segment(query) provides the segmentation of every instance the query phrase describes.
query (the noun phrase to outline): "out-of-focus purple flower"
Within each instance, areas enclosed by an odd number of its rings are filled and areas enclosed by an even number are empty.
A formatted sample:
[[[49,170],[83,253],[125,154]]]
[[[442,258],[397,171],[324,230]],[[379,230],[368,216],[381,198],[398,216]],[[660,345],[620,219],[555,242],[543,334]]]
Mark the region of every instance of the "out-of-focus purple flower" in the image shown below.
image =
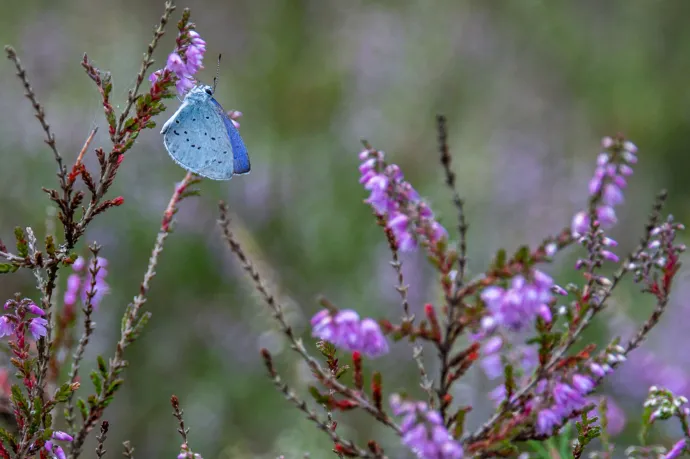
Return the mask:
[[[443,424],[442,418],[438,412],[431,410],[425,402],[403,401],[399,395],[395,394],[389,399],[393,413],[398,416],[403,416],[401,427],[403,444],[413,451],[418,458],[429,459],[447,459],[462,458],[465,454],[459,442],[455,441]]]
[[[506,392],[505,385],[501,384],[490,391],[488,395],[489,399],[493,401],[496,407],[504,401],[506,397]]]
[[[579,374],[575,374],[572,378],[572,383],[573,387],[577,389],[582,395],[586,395],[593,390],[595,385],[591,378]]]
[[[358,351],[371,358],[377,357],[388,353],[388,344],[377,322],[371,319],[360,320],[359,315],[353,310],[342,310],[335,313],[325,309],[313,316],[311,320],[312,330],[312,335],[326,341],[330,342],[337,347],[353,351]]]
[[[46,327],[48,324],[47,320],[42,318],[34,318],[29,321],[29,330],[33,337],[37,340],[42,337],[47,335],[47,331]]]
[[[532,280],[528,281],[524,276],[518,275],[513,278],[510,286],[507,290],[496,286],[490,286],[483,290],[481,297],[492,316],[502,325],[512,330],[518,330],[533,322],[537,315],[547,320],[551,316],[548,306],[553,297],[552,291],[553,281],[551,277],[535,269],[532,275]]]
[[[681,455],[685,449],[685,438],[681,439],[683,440],[678,440],[671,450],[664,456],[664,459],[675,459]]]
[[[504,373],[503,363],[499,354],[494,354],[486,357],[482,360],[480,364],[486,375],[490,380],[496,379],[502,376]]]
[[[199,70],[203,68],[203,59],[206,49],[206,43],[195,30],[186,29],[179,34],[177,43],[181,43],[176,50],[171,53],[168,57],[165,68],[154,72],[150,75],[149,79],[153,84],[159,79],[165,69],[171,72],[176,76],[176,89],[180,95],[186,94],[195,84],[194,76]]]
[[[64,296],[64,304],[68,306],[73,306],[79,298],[85,305],[88,298],[87,293],[91,288],[91,282],[93,278],[90,268],[84,275],[74,273],[67,277],[67,286]],[[98,267],[98,271],[95,277],[95,294],[92,299],[92,305],[96,310],[104,297],[109,291],[109,286],[105,280],[105,278],[108,272],[106,268],[108,263],[105,258],[98,257],[96,262]],[[82,271],[87,262],[80,256],[73,264],[73,269],[77,272]],[[74,267],[79,261],[78,270]]]
[[[14,324],[8,317],[3,315],[0,319],[0,337],[6,336],[10,335],[14,333]]]
[[[682,454],[685,449],[686,445],[686,439],[682,439],[677,442],[672,448],[664,457],[664,459],[673,459],[678,458]]]
[[[203,459],[201,455],[197,453],[187,452],[180,452],[182,453],[178,454],[177,459]]]
[[[563,418],[557,414],[551,409],[543,409],[538,412],[537,417],[536,429],[538,434],[543,435],[551,435],[554,429],[559,425]]]
[[[602,141],[602,146],[606,151],[600,154],[597,159],[597,165],[593,177],[589,183],[589,194],[593,197],[599,196],[596,211],[597,219],[603,228],[613,227],[617,221],[614,206],[621,204],[624,200],[623,189],[628,185],[625,177],[633,174],[630,165],[637,163],[637,147],[629,141],[615,140],[606,136]],[[576,235],[588,233],[590,225],[588,212],[582,210],[574,216],[572,222],[572,230]]]
[[[607,364],[601,364],[594,362],[590,364],[590,371],[595,375],[599,377],[602,377],[612,372],[613,371],[611,367]]]
[[[582,394],[567,384],[560,382],[562,383],[557,383],[553,391],[553,395],[556,406],[554,410],[559,413],[566,415],[573,411],[581,408],[586,404],[586,400]]]
[[[80,272],[81,271],[85,268],[86,264],[86,260],[82,257],[78,257],[72,265],[72,269],[76,272]]]
[[[494,336],[489,338],[484,345],[483,350],[485,355],[489,355],[494,354],[500,350],[503,345],[503,339],[499,336]]]
[[[387,165],[384,160],[384,155],[383,151],[365,150],[358,155],[362,162],[359,169],[361,175],[360,182],[366,190],[370,191],[370,195],[365,201],[379,214],[385,217],[387,226],[392,232],[398,244],[400,251],[411,251],[415,249],[419,240],[428,243],[432,246],[447,238],[447,231],[435,219],[433,212],[421,199],[410,183],[404,181],[404,177],[398,166],[393,164]]]
[[[13,306],[15,302],[12,300],[7,300],[4,304],[4,309],[6,310]]]

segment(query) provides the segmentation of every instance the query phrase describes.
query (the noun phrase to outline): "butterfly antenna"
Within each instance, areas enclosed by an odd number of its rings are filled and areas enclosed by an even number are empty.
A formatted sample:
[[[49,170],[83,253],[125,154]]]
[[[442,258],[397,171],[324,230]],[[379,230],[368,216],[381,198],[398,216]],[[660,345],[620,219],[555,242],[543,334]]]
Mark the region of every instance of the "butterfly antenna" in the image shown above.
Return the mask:
[[[214,76],[213,85],[213,92],[215,93],[220,68],[221,54],[219,54],[218,58],[217,67],[216,76]]]

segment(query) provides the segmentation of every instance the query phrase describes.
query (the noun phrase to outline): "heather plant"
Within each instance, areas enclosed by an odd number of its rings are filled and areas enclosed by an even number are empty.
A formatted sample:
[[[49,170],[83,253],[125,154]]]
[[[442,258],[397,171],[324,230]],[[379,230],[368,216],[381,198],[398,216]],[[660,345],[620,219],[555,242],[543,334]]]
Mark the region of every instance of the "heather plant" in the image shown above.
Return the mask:
[[[666,310],[684,246],[674,239],[683,225],[662,213],[667,193],[660,192],[641,230],[639,246],[627,255],[618,254],[617,243],[606,233],[617,223],[616,208],[624,204],[624,193],[638,159],[638,147],[621,135],[603,138],[588,190],[589,202],[558,234],[546,235],[536,247],[522,246],[513,253],[500,248],[481,274],[468,270],[468,222],[453,167],[444,116],[437,117],[438,159],[458,221],[446,226],[385,153],[365,142],[358,161],[364,200],[389,247],[401,309],[382,318],[362,317],[354,304],[343,308],[323,296],[311,322],[311,340],[294,331],[281,303],[235,233],[227,204],[219,203],[219,235],[246,272],[282,335],[314,376],[308,391],[299,393],[288,385],[268,348],[256,354],[264,362],[270,383],[332,442],[332,451],[312,453],[321,456],[381,458],[405,454],[422,458],[499,457],[613,457],[606,399],[593,397],[600,385],[642,344]],[[0,329],[15,373],[1,382],[10,399],[2,407],[14,428],[0,431],[0,458],[81,457],[88,435],[97,438],[96,457],[104,457],[109,428],[108,411],[126,380],[127,349],[138,340],[152,316],[144,308],[181,202],[199,193],[200,178],[189,172],[175,185],[161,222],[139,289],[124,311],[115,348],[110,356],[98,356],[86,383],[81,368],[92,336],[109,323],[96,327],[94,316],[110,288],[108,266],[98,243],[85,244],[83,235],[92,222],[107,212],[126,212],[125,199],[108,195],[126,156],[136,162],[136,140],[142,131],[156,127],[169,99],[186,94],[197,82],[196,75],[203,66],[206,45],[185,9],[177,23],[175,44],[163,68],[151,72],[154,52],[169,27],[176,6],[168,2],[123,106],[114,101],[111,74],[96,67],[85,54],[81,65],[100,95],[111,144],[106,148],[92,148],[97,129],[92,130],[79,153],[64,156],[15,50],[4,48],[31,103],[57,167],[57,184],[43,189],[57,211],[59,230],[39,238],[32,227],[16,227],[13,244],[0,243],[0,272],[8,276],[21,270],[33,272],[37,289],[5,300]],[[638,458],[677,457],[690,452],[687,398],[654,385],[642,405],[642,429],[638,444],[624,449],[625,456]],[[631,338],[612,337],[600,347],[586,339],[586,331],[609,305],[615,289],[629,276],[656,305]],[[436,273],[440,300],[425,303],[422,318],[413,315],[400,253],[422,251]],[[453,390],[475,365],[495,384],[486,394],[495,403],[492,415],[472,430],[465,419],[473,407],[455,402]],[[409,359],[399,365],[411,365],[419,371],[419,385],[390,393],[377,363],[403,342],[410,343]],[[371,437],[361,445],[337,427],[352,418],[359,411],[389,429],[398,444]],[[576,251],[579,282],[560,285],[544,270],[568,249]],[[182,440],[178,458],[201,458],[203,444],[192,447],[178,396],[169,398]],[[683,434],[671,448],[649,444],[648,435],[655,422],[677,421]],[[89,171],[84,162],[85,155],[96,155],[99,170]],[[438,371],[428,371],[424,353],[436,360]],[[135,447],[125,441],[123,456],[135,458]],[[233,121],[242,114],[232,110]]]

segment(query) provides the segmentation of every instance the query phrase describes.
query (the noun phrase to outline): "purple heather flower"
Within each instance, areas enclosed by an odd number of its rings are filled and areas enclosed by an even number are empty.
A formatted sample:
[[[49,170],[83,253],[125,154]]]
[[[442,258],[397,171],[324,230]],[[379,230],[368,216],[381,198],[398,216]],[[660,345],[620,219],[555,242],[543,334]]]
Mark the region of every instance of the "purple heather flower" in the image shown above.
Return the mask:
[[[50,453],[53,457],[57,457],[59,459],[66,459],[66,456],[63,449],[59,446],[58,445],[54,445],[52,441],[48,440],[49,441],[46,441],[44,445],[44,449]]]
[[[61,431],[54,431],[52,435],[52,438],[56,440],[63,441],[73,441],[73,437],[65,432]]]
[[[489,311],[499,324],[513,330],[518,330],[530,323],[539,315],[546,320],[550,320],[551,314],[548,305],[553,297],[552,291],[553,281],[549,276],[535,269],[532,275],[532,281],[528,281],[523,275],[517,275],[512,279],[510,288],[506,289],[495,286],[488,287],[480,294]]]
[[[503,345],[503,339],[499,336],[493,336],[487,340],[483,348],[485,355],[489,355],[494,354],[500,350]]]
[[[0,319],[0,337],[11,335],[14,331],[14,324],[8,317],[3,315]]]
[[[48,320],[41,318],[32,318],[29,323],[29,330],[33,337],[37,340],[41,337],[47,335],[47,331],[46,327],[48,324]]]
[[[594,362],[590,364],[590,371],[595,375],[599,377],[602,377],[611,372],[612,370],[610,366],[605,364],[603,365]]]
[[[64,296],[64,301],[65,305],[73,306],[76,302],[78,298],[85,304],[87,300],[87,293],[91,288],[92,275],[89,268],[83,276],[79,274],[74,273],[69,276],[67,280],[67,287]],[[92,300],[92,306],[96,309],[104,297],[109,291],[109,285],[106,283],[105,278],[108,272],[106,269],[108,263],[105,258],[97,257],[97,264],[99,269],[95,277],[95,294]],[[77,272],[82,271],[86,263],[80,256],[72,267]],[[79,262],[78,270],[74,266]]]
[[[399,167],[393,164],[387,166],[384,161],[384,153],[381,151],[365,150],[358,155],[362,162],[359,169],[361,175],[360,182],[370,193],[369,197],[365,200],[377,213],[385,217],[387,227],[391,230],[397,242],[400,251],[411,251],[415,249],[419,240],[425,241],[433,246],[448,236],[447,232],[435,219],[433,212],[421,199],[416,190],[406,181]]]
[[[556,411],[565,415],[569,414],[573,411],[583,407],[585,405],[586,401],[582,394],[565,383],[557,383],[553,391],[553,396],[556,403]]]
[[[85,268],[86,264],[86,260],[82,257],[78,257],[72,265],[72,269],[77,272],[81,271]]]
[[[182,33],[184,44],[169,55],[167,60],[165,68],[177,76],[176,87],[179,94],[184,95],[195,85],[195,80],[193,77],[199,70],[203,68],[202,62],[206,49],[206,43],[195,30],[188,30]],[[156,82],[161,75],[164,69],[162,69],[152,73],[149,78],[152,83]]]
[[[443,424],[443,420],[439,413],[430,409],[425,402],[419,402],[403,401],[399,395],[395,394],[389,399],[394,415],[403,416],[401,424],[402,436],[402,442],[415,453],[417,457],[425,459],[449,459],[462,458],[465,454],[459,442],[455,441]]]
[[[30,303],[27,308],[28,309],[30,313],[40,316],[44,316],[45,315],[45,311],[34,303]]]
[[[663,459],[673,459],[678,458],[682,454],[685,449],[686,445],[686,439],[681,439],[683,440],[679,440],[665,456],[663,456]]]
[[[326,341],[331,342],[334,346],[352,351],[358,351],[371,358],[377,357],[386,354],[389,350],[387,341],[378,323],[369,318],[362,320],[354,310],[342,310],[334,314],[328,310],[322,310],[313,316],[311,320],[312,330],[312,335]]]
[[[579,374],[575,374],[572,378],[572,384],[582,395],[586,395],[593,390],[595,385],[591,378]]]
[[[503,363],[500,354],[494,354],[488,356],[483,359],[480,364],[486,375],[488,379],[493,380],[503,376],[504,372]]]
[[[607,137],[602,140],[602,147],[608,151],[600,154],[597,159],[597,165],[593,177],[589,183],[589,192],[591,197],[600,194],[600,203],[596,209],[597,219],[603,228],[614,226],[617,220],[613,207],[620,204],[624,201],[623,190],[627,185],[625,177],[632,175],[632,169],[629,165],[637,163],[636,153],[638,148],[632,143],[626,140],[620,148],[613,149],[616,143],[612,138]],[[582,211],[576,214],[572,221],[572,231],[576,234],[584,234],[589,231],[590,222],[588,212]]]
[[[553,410],[549,409],[543,409],[538,412],[537,417],[536,429],[538,434],[543,435],[551,435],[556,427],[559,425],[562,420],[562,417],[556,414]]]

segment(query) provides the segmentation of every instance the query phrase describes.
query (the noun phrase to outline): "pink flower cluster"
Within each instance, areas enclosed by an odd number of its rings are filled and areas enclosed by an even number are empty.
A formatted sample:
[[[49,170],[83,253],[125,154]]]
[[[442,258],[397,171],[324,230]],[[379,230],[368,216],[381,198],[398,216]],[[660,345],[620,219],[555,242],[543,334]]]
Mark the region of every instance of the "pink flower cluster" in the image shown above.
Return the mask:
[[[378,323],[372,319],[368,318],[361,320],[358,314],[353,310],[342,310],[335,313],[325,308],[312,317],[311,322],[313,336],[331,343],[336,347],[352,351],[358,351],[372,359],[388,353],[389,347]]]
[[[447,231],[436,221],[433,213],[426,203],[422,201],[419,195],[409,182],[405,181],[402,173],[397,165],[385,165],[383,151],[365,150],[360,153],[359,157],[362,162],[359,168],[361,175],[360,182],[366,190],[370,191],[370,195],[366,202],[379,214],[385,217],[387,226],[394,234],[400,251],[410,251],[416,248],[418,241],[426,242],[433,246],[448,237]]]
[[[404,401],[399,395],[395,394],[391,396],[390,402],[393,412],[397,416],[404,416],[401,423],[402,441],[418,458],[427,459],[456,459],[464,457],[464,452],[460,443],[454,440],[444,425],[441,415],[436,411],[430,409],[426,402]]]
[[[602,147],[606,150],[598,155],[595,173],[589,184],[589,190],[590,196],[598,200],[596,211],[597,219],[604,229],[613,226],[617,221],[614,206],[621,204],[624,199],[622,190],[627,186],[626,178],[633,173],[632,167],[637,161],[637,148],[632,142],[606,137],[602,141]],[[580,211],[574,217],[572,223],[572,231],[579,235],[587,233],[590,226],[589,215],[587,211]]]
[[[197,83],[193,77],[199,70],[203,68],[202,62],[206,49],[206,43],[195,30],[188,30],[178,36],[178,45],[176,50],[171,53],[168,57],[165,68],[157,71],[150,75],[149,79],[152,83],[158,80],[164,70],[174,73],[177,78],[176,85],[177,90],[180,95],[184,95]]]
[[[44,447],[45,450],[54,457],[56,457],[59,459],[66,459],[66,456],[62,447],[58,445],[54,444],[53,440],[63,441],[67,441],[69,442],[73,441],[73,437],[66,433],[61,431],[54,431],[52,435],[52,439],[45,442]]]
[[[69,276],[67,280],[67,287],[64,296],[64,302],[65,306],[75,306],[77,299],[81,299],[82,303],[86,304],[87,300],[87,293],[91,288],[93,277],[90,265],[87,269],[87,263],[84,258],[80,257],[71,265],[74,273]],[[95,294],[91,302],[94,309],[96,309],[108,291],[109,287],[105,280],[107,273],[107,260],[99,256],[96,261],[98,269],[95,278]]]
[[[21,330],[23,330],[22,326],[25,322],[26,312],[40,317],[31,318],[28,322],[28,329],[35,340],[47,335],[47,320],[43,318],[45,311],[29,300],[25,300],[18,302],[9,299],[4,305],[4,310],[14,310],[15,314],[6,314],[0,317],[0,337],[8,336],[14,334],[19,324]]]
[[[574,411],[584,408],[588,402],[586,395],[594,389],[595,385],[594,381],[588,376],[578,374],[574,374],[571,379],[569,384],[562,382],[556,383],[551,393],[553,403],[549,408],[541,409],[537,415],[536,429],[539,434],[546,435],[551,435],[556,428]],[[541,391],[546,399],[546,392],[543,386]],[[542,386],[546,385],[546,381],[542,381]]]
[[[512,279],[510,287],[506,289],[496,286],[490,286],[484,289],[480,295],[491,314],[484,322],[484,327],[490,329],[499,324],[511,330],[519,330],[532,323],[537,316],[541,316],[545,321],[550,322],[552,317],[549,305],[553,299],[552,289],[554,289],[554,283],[552,278],[539,270],[535,270],[530,273],[531,280],[522,275],[517,275]]]

